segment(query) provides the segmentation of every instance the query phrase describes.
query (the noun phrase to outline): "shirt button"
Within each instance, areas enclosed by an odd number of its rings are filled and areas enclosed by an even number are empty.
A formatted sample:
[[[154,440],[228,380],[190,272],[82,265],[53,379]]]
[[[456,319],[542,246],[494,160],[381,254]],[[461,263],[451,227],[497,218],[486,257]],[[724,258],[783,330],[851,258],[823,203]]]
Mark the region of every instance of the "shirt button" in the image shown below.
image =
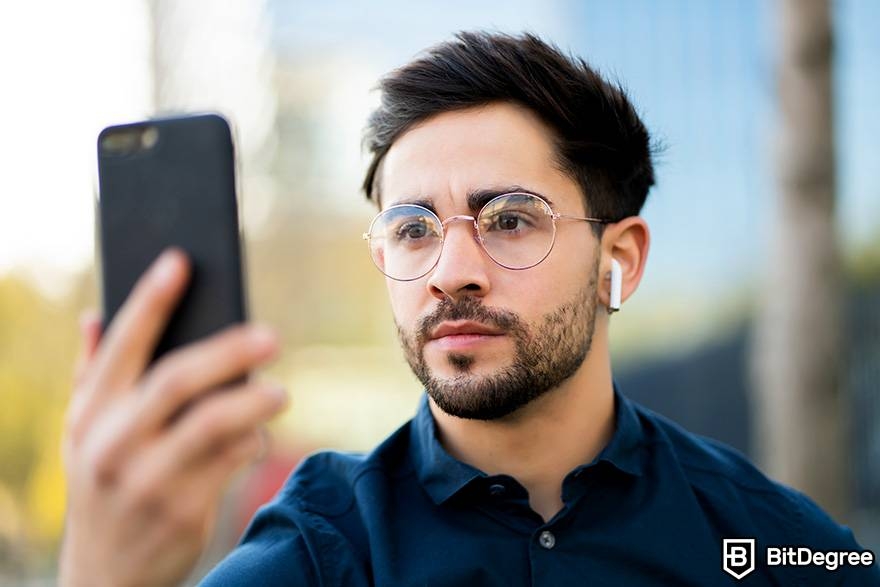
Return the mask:
[[[544,530],[539,537],[539,543],[543,548],[547,549],[551,549],[555,546],[556,540],[554,534],[549,531]]]
[[[503,496],[506,491],[506,487],[501,484],[492,484],[489,488],[489,493],[493,496],[498,497]]]

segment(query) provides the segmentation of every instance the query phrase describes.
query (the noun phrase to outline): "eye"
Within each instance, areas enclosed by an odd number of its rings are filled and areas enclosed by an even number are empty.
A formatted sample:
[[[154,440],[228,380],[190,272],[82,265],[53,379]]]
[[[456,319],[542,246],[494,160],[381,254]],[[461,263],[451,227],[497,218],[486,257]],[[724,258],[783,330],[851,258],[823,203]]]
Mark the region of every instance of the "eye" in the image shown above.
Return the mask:
[[[508,211],[501,211],[488,217],[481,223],[488,231],[493,232],[508,233],[515,234],[527,229],[534,225],[530,218],[526,215],[518,211],[506,210]]]
[[[515,230],[521,226],[522,218],[515,214],[511,213],[505,213],[499,215],[495,223],[498,229],[505,231]]]
[[[420,239],[426,236],[428,232],[428,228],[425,220],[420,218],[405,221],[400,224],[397,229],[395,234],[397,241],[412,240]]]

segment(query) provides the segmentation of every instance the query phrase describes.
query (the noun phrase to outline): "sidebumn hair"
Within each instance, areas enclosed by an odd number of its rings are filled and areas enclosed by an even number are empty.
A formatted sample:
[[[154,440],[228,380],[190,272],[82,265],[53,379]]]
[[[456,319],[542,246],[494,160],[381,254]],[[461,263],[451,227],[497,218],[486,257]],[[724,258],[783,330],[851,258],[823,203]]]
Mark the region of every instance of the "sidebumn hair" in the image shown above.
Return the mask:
[[[639,213],[654,182],[651,141],[647,130],[620,84],[607,81],[582,59],[566,56],[558,48],[529,33],[518,36],[481,32],[459,32],[453,39],[430,48],[411,62],[391,72],[380,80],[381,104],[369,117],[363,144],[373,156],[362,187],[368,199],[380,199],[381,163],[394,141],[415,125],[436,114],[498,102],[510,102],[529,108],[555,132],[556,165],[580,185],[586,199],[585,206],[589,215],[615,221]]]

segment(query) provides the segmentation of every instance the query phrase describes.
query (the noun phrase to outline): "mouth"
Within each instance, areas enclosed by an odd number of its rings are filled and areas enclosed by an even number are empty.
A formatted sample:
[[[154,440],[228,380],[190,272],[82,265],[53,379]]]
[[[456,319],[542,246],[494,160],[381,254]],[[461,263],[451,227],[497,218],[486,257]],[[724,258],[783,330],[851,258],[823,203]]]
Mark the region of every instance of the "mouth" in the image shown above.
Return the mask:
[[[454,322],[443,322],[431,332],[428,342],[431,345],[443,350],[462,350],[493,342],[501,339],[505,336],[504,332],[481,323],[470,321],[456,321]]]

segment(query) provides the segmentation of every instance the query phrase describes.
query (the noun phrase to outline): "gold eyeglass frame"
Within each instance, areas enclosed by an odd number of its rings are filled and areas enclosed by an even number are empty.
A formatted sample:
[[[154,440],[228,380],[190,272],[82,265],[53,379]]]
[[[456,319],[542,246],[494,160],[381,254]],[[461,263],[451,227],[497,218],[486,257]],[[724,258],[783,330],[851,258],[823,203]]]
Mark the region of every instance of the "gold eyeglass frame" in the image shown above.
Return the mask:
[[[404,282],[419,280],[433,271],[442,256],[447,224],[454,221],[468,220],[473,223],[474,230],[473,235],[483,251],[494,263],[503,268],[516,271],[529,269],[538,265],[548,257],[554,246],[557,232],[556,221],[561,219],[583,221],[600,224],[607,224],[615,222],[611,220],[589,217],[580,217],[558,213],[553,211],[549,203],[542,197],[536,194],[528,192],[510,192],[497,195],[483,205],[476,216],[466,215],[455,215],[441,221],[438,215],[427,208],[418,204],[398,204],[381,211],[373,218],[367,232],[362,233],[362,238],[369,243],[375,222],[384,214],[391,210],[404,207],[417,208],[436,219],[441,231],[439,253],[433,264],[423,273],[417,277],[402,279],[387,274],[380,268],[371,254],[371,259],[382,274],[391,279]],[[553,227],[553,235],[547,251],[538,261],[525,267],[510,267],[496,260],[487,249],[480,234],[478,220],[484,210],[498,200],[512,196],[527,196],[541,202],[547,214],[551,219]]]

